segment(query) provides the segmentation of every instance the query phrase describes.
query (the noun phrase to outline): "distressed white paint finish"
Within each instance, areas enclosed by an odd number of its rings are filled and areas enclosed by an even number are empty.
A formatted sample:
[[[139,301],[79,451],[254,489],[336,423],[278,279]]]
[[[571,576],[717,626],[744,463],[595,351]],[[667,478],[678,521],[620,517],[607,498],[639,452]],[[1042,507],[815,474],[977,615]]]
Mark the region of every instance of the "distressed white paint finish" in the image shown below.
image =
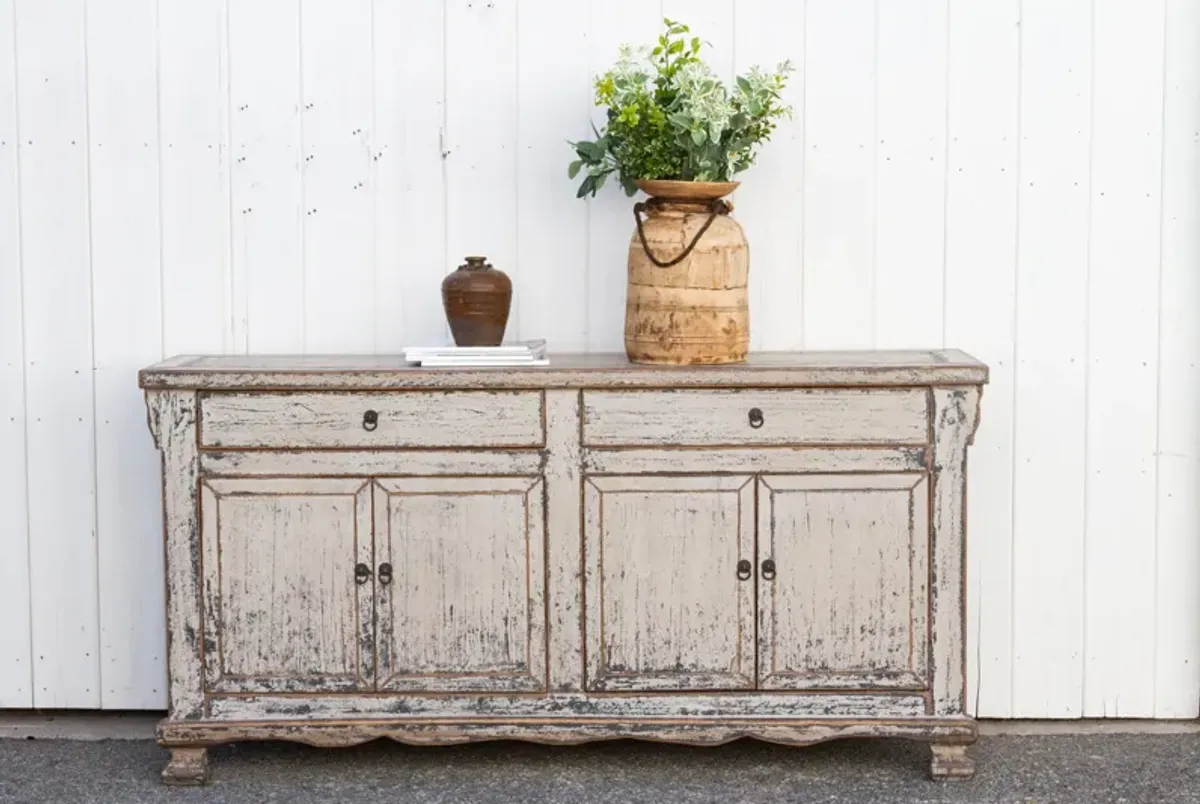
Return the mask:
[[[726,720],[800,718],[834,721],[849,718],[887,717],[908,721],[927,717],[925,696],[910,692],[757,692],[752,692],[612,694],[555,693],[551,695],[440,696],[395,694],[391,695],[287,696],[276,695],[214,696],[210,699],[211,718],[217,721],[279,721],[312,717],[317,720],[347,717],[365,721],[418,721],[434,717],[538,718],[544,721],[574,716],[602,719],[628,719],[631,710],[648,717],[673,719],[718,718]]]
[[[388,447],[539,446],[544,440],[540,394],[527,392],[454,392],[450,393],[344,394],[323,397],[311,394],[208,394],[201,399],[201,442],[204,447],[225,448],[252,447],[337,447],[384,448]]]
[[[741,367],[747,389],[671,389],[674,368],[626,368],[662,391],[607,391],[595,382],[540,390],[471,390],[471,371],[441,373],[438,381],[461,390],[350,393],[364,366],[343,358],[343,371],[323,370],[324,391],[246,388],[220,393],[148,388],[152,431],[168,454],[167,513],[172,632],[171,693],[176,704],[159,734],[173,751],[163,778],[176,783],[203,781],[208,744],[270,735],[334,745],[327,729],[341,724],[406,740],[429,718],[465,729],[487,722],[491,730],[428,738],[435,742],[505,737],[557,742],[626,737],[695,742],[675,727],[673,718],[759,736],[799,717],[786,742],[825,740],[827,724],[862,725],[878,736],[911,732],[934,743],[933,776],[971,775],[970,758],[946,747],[974,740],[973,722],[965,714],[964,625],[965,455],[976,426],[985,367],[962,354],[903,355],[882,353],[816,365],[812,355],[780,356],[763,368]],[[429,406],[439,398],[470,396],[534,399],[549,439],[520,449],[408,450],[386,440],[369,451],[334,441],[313,445],[313,428],[279,428],[279,413],[242,422],[253,450],[231,451],[204,437],[209,402],[293,399],[317,422],[361,398]],[[839,422],[844,442],[802,448],[757,444],[752,432],[722,434],[732,442],[707,449],[681,448],[665,432],[641,449],[584,450],[598,394],[618,404],[635,395],[652,422],[687,394],[717,401],[723,392]],[[789,363],[806,363],[810,371],[849,374],[897,365],[930,379],[949,366],[978,372],[974,385],[933,386],[895,375],[893,385],[854,390],[793,387],[752,391],[756,372],[771,383]],[[202,384],[229,361],[171,359],[142,372],[143,382]],[[890,409],[912,405],[925,444],[906,446],[903,426],[875,448],[855,447]],[[690,412],[700,432],[720,432],[726,408],[711,402]],[[632,456],[626,474],[596,474],[587,468],[593,456]],[[529,475],[469,474],[520,462],[522,453],[537,462]],[[261,360],[280,377],[304,378],[301,362]],[[727,452],[751,471],[731,474],[728,466],[697,472]],[[493,424],[478,420],[457,423],[467,444]],[[822,393],[843,401],[808,411],[802,401]],[[266,445],[257,431],[291,433]]]
[[[931,554],[930,593],[933,616],[931,626],[933,713],[940,715],[951,715],[963,711],[966,699],[964,606],[966,595],[965,581],[967,541],[966,536],[966,488],[967,452],[978,425],[980,416],[980,387],[959,387],[933,390],[933,428],[937,435],[933,449],[930,497]]]
[[[200,507],[203,572],[205,691],[215,692],[299,692],[371,690],[374,686],[374,586],[369,578],[358,584],[355,564],[372,565],[372,502],[369,482],[362,478],[265,478],[243,479],[220,478],[201,481]]]
[[[754,489],[752,476],[638,476],[590,477],[585,480],[584,496],[588,671],[586,689],[611,691],[750,689],[755,687],[754,615],[755,605],[753,573],[738,574],[739,561],[754,563]]]
[[[1167,0],[1165,20],[1160,7],[1098,3],[1094,38],[1090,1],[946,3],[945,70],[937,31],[943,5],[932,0],[899,10],[827,1],[745,0],[666,6],[701,29],[721,70],[789,57],[800,67],[787,94],[796,109],[735,194],[735,214],[752,240],[752,342],[757,350],[852,343],[925,347],[940,318],[945,341],[984,359],[992,370],[970,481],[973,710],[987,716],[1075,716],[1083,713],[1085,636],[1098,668],[1122,651],[1129,628],[1103,629],[1104,614],[1084,605],[1084,567],[1111,578],[1122,550],[1137,549],[1137,578],[1119,578],[1123,592],[1156,605],[1140,613],[1153,644],[1153,707],[1146,694],[1149,670],[1131,657],[1103,681],[1099,708],[1134,716],[1195,717],[1200,699],[1200,572],[1193,397],[1200,342],[1187,327],[1196,317],[1195,266],[1195,0]],[[143,642],[149,618],[97,653],[108,627],[100,590],[148,601],[163,584],[145,562],[106,562],[104,545],[150,544],[153,495],[136,496],[132,453],[103,425],[122,371],[144,355],[126,353],[124,304],[152,294],[117,280],[113,248],[144,257],[160,242],[162,354],[350,348],[395,355],[403,345],[447,338],[437,283],[464,256],[447,247],[447,219],[471,233],[471,171],[458,156],[497,152],[487,126],[462,127],[480,107],[469,86],[477,66],[447,62],[460,49],[464,8],[374,0],[348,6],[330,0],[159,3],[153,29],[138,15],[126,31],[110,31],[100,0],[0,1],[0,101],[14,111],[0,116],[0,406],[0,483],[5,610],[0,642],[13,667],[0,677],[0,702],[59,704],[104,705],[105,674],[125,686],[128,706],[161,708],[164,689],[137,681],[163,675],[163,654]],[[552,349],[619,349],[631,202],[610,188],[590,203],[573,200],[565,140],[589,136],[592,75],[611,64],[618,42],[652,39],[663,5],[632,0],[564,4],[522,1],[479,16],[489,52],[511,54],[514,140],[502,163],[484,165],[511,185],[487,190],[513,199],[515,211],[481,223],[484,232],[515,230],[520,336],[549,336]],[[366,216],[328,227],[303,216],[305,203],[325,214],[362,179],[352,141],[356,128],[370,134]],[[1135,408],[1143,415],[1135,441],[1088,449],[1087,413]],[[135,227],[123,245],[101,235],[94,263],[88,233],[155,205],[139,188],[157,158],[158,221]],[[159,142],[128,182],[115,182],[107,137],[120,126],[133,143]],[[1104,498],[1104,520],[1149,523],[1139,542],[1083,524],[1084,495]],[[103,89],[121,67],[118,42],[129,42],[130,61],[156,61],[120,96]],[[345,230],[342,270],[370,303],[338,293],[325,258]],[[94,484],[131,490],[119,513],[100,499],[63,511],[58,500],[86,500]],[[1144,188],[1147,148],[1162,147],[1162,190]],[[1146,438],[1154,419],[1154,494],[1147,494]],[[60,647],[75,664],[21,665]],[[302,163],[301,137],[334,164]],[[1136,494],[1108,494],[1106,482],[1132,478]],[[926,136],[945,141],[945,169],[925,143]],[[1127,244],[1111,220],[1137,222]],[[375,342],[358,345],[367,319],[373,319]],[[460,149],[444,149],[447,115]],[[141,309],[128,324],[145,330],[152,315]],[[1131,83],[1145,90],[1118,115]],[[89,703],[74,697],[80,685],[102,696]],[[936,257],[938,223],[944,223],[945,257]],[[1126,385],[1115,388],[1117,365],[1131,367]],[[373,125],[360,124],[368,97]],[[89,186],[85,156],[99,172]],[[63,566],[76,575],[56,588]],[[1124,326],[1137,337],[1114,343]]]
[[[142,387],[225,390],[380,389],[432,389],[443,391],[458,389],[571,388],[602,386],[606,388],[740,388],[891,386],[978,384],[987,380],[987,367],[959,350],[928,351],[904,350],[883,351],[783,352],[751,354],[744,363],[721,366],[671,367],[667,374],[631,364],[623,353],[602,353],[555,355],[552,367],[456,370],[424,369],[407,364],[402,355],[273,356],[208,356],[180,355],[144,369],[137,376]]]
[[[929,685],[928,574],[929,541],[928,490],[925,474],[808,475],[765,476],[759,480],[758,501],[759,564],[774,561],[773,580],[765,568],[759,571],[759,686],[768,689],[927,689]]]
[[[556,536],[547,545],[548,666],[550,691],[556,693],[578,692],[582,689],[584,677],[584,621],[583,596],[584,584],[582,522],[579,514],[582,460],[578,435],[581,422],[581,394],[574,390],[552,390],[545,393],[548,454],[544,470],[546,491],[546,519],[548,530]]]
[[[924,390],[876,391],[741,391],[699,390],[623,393],[584,391],[583,442],[588,445],[736,445],[906,443],[921,444],[928,440],[928,396]]]
[[[496,692],[532,692],[546,689],[545,529],[542,479],[524,477],[378,479],[375,497],[376,587],[379,599],[376,609],[378,656],[377,687],[387,691]],[[393,579],[387,582],[384,566],[391,565]]]
[[[533,475],[539,471],[543,463],[541,452],[496,450],[469,452],[441,450],[400,451],[388,450],[371,451],[351,450],[289,450],[284,452],[265,450],[242,451],[206,451],[200,455],[200,468],[206,475],[285,475],[356,476],[366,474],[374,476],[505,475]]]
[[[926,447],[903,447],[841,448],[834,450],[811,447],[796,448],[778,447],[770,449],[725,447],[714,449],[690,449],[683,451],[648,448],[588,449],[583,454],[583,467],[587,473],[598,474],[668,473],[682,468],[696,473],[740,473],[761,472],[784,473],[877,472],[914,471],[925,469]]]
[[[148,423],[155,445],[162,453],[163,483],[161,492],[166,563],[165,572],[168,661],[169,672],[167,701],[169,718],[178,720],[199,718],[203,714],[202,649],[202,564],[199,513],[199,472],[196,430],[198,419],[196,394],[186,392],[148,391],[146,397]]]

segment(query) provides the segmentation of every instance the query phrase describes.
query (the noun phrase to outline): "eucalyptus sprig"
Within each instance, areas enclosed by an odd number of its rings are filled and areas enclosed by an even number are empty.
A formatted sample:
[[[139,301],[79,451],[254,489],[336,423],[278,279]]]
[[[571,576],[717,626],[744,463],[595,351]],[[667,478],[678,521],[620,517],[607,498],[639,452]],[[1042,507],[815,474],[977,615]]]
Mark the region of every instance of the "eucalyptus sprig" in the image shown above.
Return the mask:
[[[770,74],[753,67],[729,89],[699,56],[704,44],[684,23],[664,19],[664,31],[652,49],[622,45],[616,65],[595,80],[595,105],[607,107],[605,131],[593,130],[596,139],[571,142],[578,158],[568,166],[571,179],[586,171],[576,197],[596,194],[614,172],[628,195],[636,193],[636,179],[672,179],[690,181],[727,181],[753,164],[759,147],[770,139],[778,119],[792,114],[781,98],[793,66],[785,60]]]

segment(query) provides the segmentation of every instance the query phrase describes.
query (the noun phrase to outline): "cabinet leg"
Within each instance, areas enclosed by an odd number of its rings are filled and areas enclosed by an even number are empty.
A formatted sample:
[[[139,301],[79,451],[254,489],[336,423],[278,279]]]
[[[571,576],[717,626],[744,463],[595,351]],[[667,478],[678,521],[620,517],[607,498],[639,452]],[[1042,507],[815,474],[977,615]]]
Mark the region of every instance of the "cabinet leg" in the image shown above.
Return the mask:
[[[170,758],[162,772],[162,779],[165,784],[172,785],[203,785],[207,780],[208,774],[207,747],[169,747]]]
[[[931,777],[936,780],[965,780],[973,777],[975,770],[974,760],[967,754],[968,745],[963,744],[932,743],[931,748],[932,752],[931,771]]]

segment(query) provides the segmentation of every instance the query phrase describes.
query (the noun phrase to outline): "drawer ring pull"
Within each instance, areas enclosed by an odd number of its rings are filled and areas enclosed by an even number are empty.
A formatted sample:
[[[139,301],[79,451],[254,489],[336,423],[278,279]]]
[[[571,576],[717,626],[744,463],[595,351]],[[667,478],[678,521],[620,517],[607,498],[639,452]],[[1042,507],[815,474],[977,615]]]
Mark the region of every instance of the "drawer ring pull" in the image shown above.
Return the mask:
[[[370,578],[372,573],[370,567],[364,563],[358,563],[355,568],[355,582],[359,585],[365,584]]]
[[[393,576],[393,569],[390,563],[385,562],[380,564],[378,571],[379,582],[383,585],[387,585],[391,583]]]
[[[761,428],[764,423],[764,416],[762,410],[756,407],[750,409],[748,416],[750,427],[756,429]]]
[[[373,410],[367,410],[363,416],[363,429],[369,431],[374,431],[378,425],[378,413]]]
[[[765,580],[770,581],[776,579],[776,565],[773,559],[765,559],[762,564],[762,576]]]
[[[752,565],[750,561],[742,558],[737,565],[737,577],[741,580],[746,580],[750,578],[752,574]]]

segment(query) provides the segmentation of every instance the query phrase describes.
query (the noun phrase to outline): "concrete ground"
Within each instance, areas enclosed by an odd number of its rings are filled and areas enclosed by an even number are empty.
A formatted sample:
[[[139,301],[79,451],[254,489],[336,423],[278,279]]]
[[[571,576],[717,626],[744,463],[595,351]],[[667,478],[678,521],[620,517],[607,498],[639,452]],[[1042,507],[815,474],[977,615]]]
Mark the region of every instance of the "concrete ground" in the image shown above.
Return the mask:
[[[157,777],[167,753],[145,738],[150,721],[126,723],[100,718],[65,728],[60,721],[14,725],[0,721],[0,749],[0,802],[74,803],[219,802],[230,804],[256,802],[384,802],[493,803],[714,802],[722,804],[936,802],[991,802],[1009,804],[1143,804],[1200,803],[1200,731],[1189,727],[1099,728],[989,726],[972,752],[979,768],[975,781],[939,784],[927,780],[928,747],[901,741],[844,741],[797,749],[746,741],[715,748],[693,748],[621,741],[578,747],[545,747],[512,742],[438,748],[415,748],[382,741],[348,749],[317,749],[281,743],[228,745],[209,752],[212,781],[206,788],[164,788]]]

